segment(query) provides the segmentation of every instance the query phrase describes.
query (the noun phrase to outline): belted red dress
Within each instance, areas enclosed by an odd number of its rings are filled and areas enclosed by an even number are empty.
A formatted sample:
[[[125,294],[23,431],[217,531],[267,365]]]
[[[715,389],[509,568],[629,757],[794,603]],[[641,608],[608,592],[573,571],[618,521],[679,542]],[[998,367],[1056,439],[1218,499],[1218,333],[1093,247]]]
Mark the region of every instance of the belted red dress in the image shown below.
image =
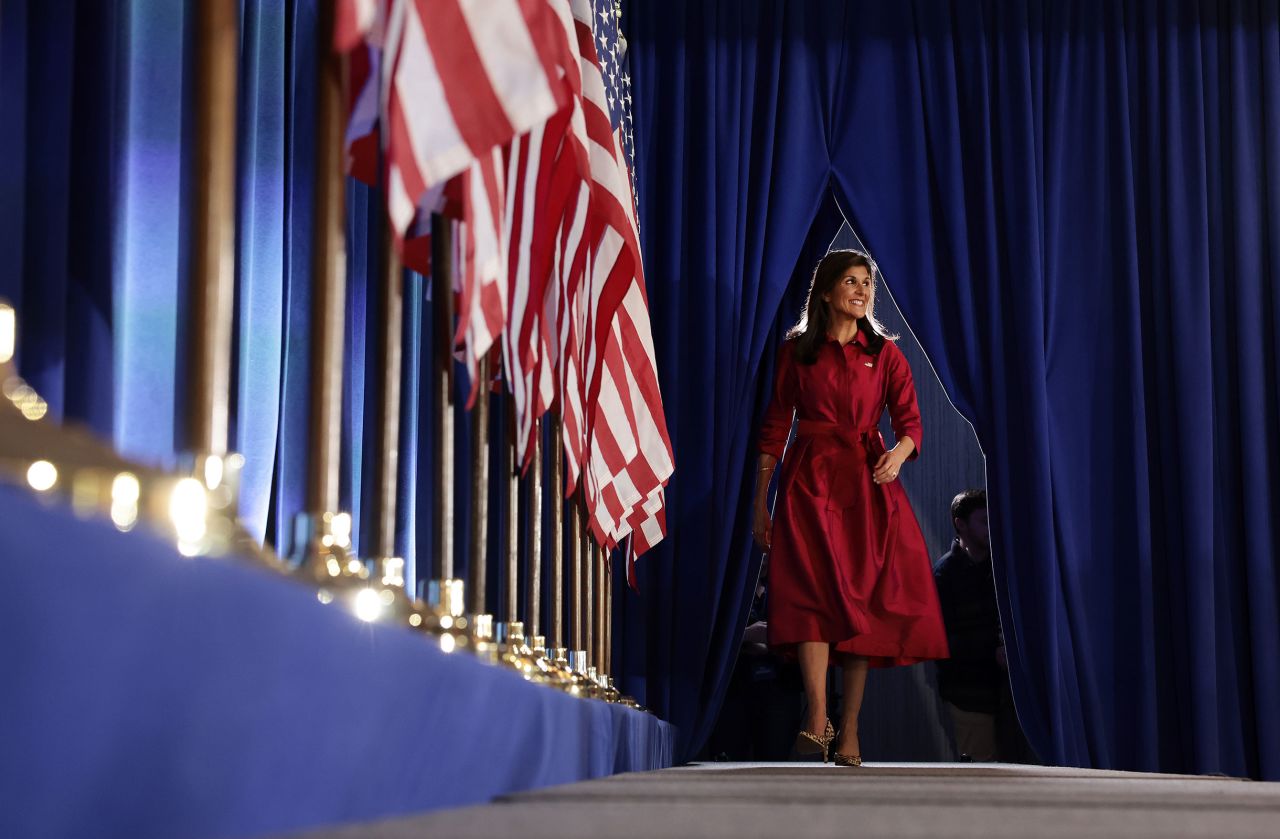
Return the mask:
[[[922,429],[913,380],[906,358],[895,344],[887,340],[877,355],[867,349],[867,338],[860,330],[855,340],[843,346],[833,339],[821,345],[814,365],[800,364],[794,357],[795,340],[786,342],[780,352],[772,396],[759,437],[759,451],[781,459],[777,499],[774,510],[769,567],[768,630],[770,646],[786,653],[802,640],[834,643],[838,651],[869,657],[871,667],[895,666],[948,657],[948,648],[927,547],[900,481],[879,485],[873,481],[873,464],[886,449],[877,425],[887,405],[896,438],[909,436],[916,446],[912,459],[920,452]],[[786,448],[794,414],[797,424],[795,441]]]

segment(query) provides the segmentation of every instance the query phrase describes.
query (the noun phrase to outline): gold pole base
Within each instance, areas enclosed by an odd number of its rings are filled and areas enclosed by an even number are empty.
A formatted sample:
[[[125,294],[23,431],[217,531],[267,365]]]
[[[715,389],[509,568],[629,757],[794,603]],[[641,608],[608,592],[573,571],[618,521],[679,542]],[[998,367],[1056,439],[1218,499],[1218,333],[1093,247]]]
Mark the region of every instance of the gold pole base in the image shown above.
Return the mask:
[[[351,521],[348,513],[300,514],[295,522],[295,577],[315,586],[317,599],[327,605],[332,603],[365,623],[406,626],[428,634],[446,653],[471,646],[467,618],[461,613],[462,581],[446,580],[437,587],[446,594],[439,604],[425,603],[410,597],[404,589],[404,560],[398,557],[382,557],[367,561],[349,553]]]
[[[350,513],[323,512],[319,513],[300,513],[294,521],[294,548],[293,557],[298,575],[320,586],[334,586],[346,583],[365,583],[369,577],[368,569],[362,561],[349,553],[352,523]]]
[[[508,624],[505,642],[500,648],[499,663],[514,670],[527,680],[535,683],[552,685],[557,682],[557,678],[545,657],[536,655],[526,642],[523,622],[513,621]]]
[[[575,694],[586,698],[603,699],[603,692],[595,677],[594,668],[587,665],[588,658],[586,650],[575,650],[570,653],[569,662],[574,674],[576,687]]]
[[[585,682],[581,682],[578,676],[573,670],[569,661],[568,650],[564,648],[556,648],[548,652],[547,658],[549,666],[555,675],[557,687],[574,695],[581,695],[581,689],[585,686]]]
[[[448,578],[429,581],[427,601],[414,601],[416,620],[412,614],[409,620],[410,627],[427,633],[437,640],[442,650],[447,653],[468,649],[479,649],[483,655],[487,650],[483,633],[484,628],[465,614],[465,585],[461,579]]]
[[[204,488],[205,524],[203,536],[190,542],[189,549],[196,554],[218,556],[232,554],[247,558],[257,564],[279,573],[289,573],[289,565],[272,552],[262,547],[238,522],[238,509],[240,478],[246,460],[238,452],[223,455],[203,453],[189,453],[181,459],[188,467],[186,472]],[[176,493],[171,503],[175,524],[181,514],[178,510],[178,497]]]

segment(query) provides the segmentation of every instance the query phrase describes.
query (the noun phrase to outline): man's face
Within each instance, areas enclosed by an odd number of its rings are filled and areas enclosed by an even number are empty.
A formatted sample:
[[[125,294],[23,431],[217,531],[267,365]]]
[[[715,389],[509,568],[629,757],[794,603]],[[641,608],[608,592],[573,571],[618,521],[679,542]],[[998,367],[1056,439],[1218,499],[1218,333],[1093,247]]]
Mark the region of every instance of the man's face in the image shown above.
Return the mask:
[[[967,519],[956,519],[957,532],[966,543],[983,550],[989,550],[989,535],[987,509],[981,508],[972,512]]]

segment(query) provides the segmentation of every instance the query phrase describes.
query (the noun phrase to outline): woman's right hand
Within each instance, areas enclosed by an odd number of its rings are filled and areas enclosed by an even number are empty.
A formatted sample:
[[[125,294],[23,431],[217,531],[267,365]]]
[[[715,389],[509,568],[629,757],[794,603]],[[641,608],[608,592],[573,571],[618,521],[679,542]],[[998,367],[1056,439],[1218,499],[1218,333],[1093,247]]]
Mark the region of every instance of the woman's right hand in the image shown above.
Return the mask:
[[[757,503],[753,518],[753,537],[757,545],[764,551],[768,552],[771,548],[771,534],[772,524],[768,507]]]

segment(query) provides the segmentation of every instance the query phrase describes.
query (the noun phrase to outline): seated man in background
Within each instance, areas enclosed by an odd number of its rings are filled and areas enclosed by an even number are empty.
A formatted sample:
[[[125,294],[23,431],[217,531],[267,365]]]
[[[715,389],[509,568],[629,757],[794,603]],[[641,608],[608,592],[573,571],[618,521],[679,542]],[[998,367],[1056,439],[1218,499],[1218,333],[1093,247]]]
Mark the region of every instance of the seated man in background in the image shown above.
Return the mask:
[[[1017,762],[1035,762],[1022,734],[1013,705],[992,570],[985,490],[968,490],[957,495],[951,503],[951,517],[957,535],[950,551],[937,562],[934,571],[951,657],[938,663],[939,690],[951,713],[961,760]]]

